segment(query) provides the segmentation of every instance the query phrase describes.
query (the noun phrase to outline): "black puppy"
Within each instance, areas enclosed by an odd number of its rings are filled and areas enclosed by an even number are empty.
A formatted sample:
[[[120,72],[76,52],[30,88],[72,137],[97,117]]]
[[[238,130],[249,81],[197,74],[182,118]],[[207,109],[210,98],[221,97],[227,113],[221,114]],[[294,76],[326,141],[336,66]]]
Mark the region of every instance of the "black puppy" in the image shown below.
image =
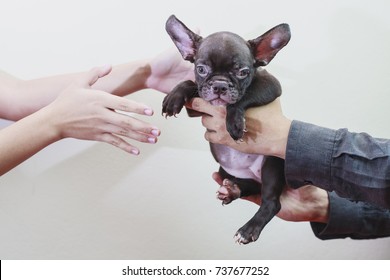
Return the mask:
[[[164,99],[162,112],[167,116],[172,116],[178,114],[186,102],[192,98],[199,96],[214,105],[221,106],[226,106],[227,112],[226,124],[228,132],[235,141],[243,138],[245,131],[245,110],[250,107],[261,106],[271,102],[281,95],[281,87],[279,82],[271,75],[259,67],[267,65],[273,58],[290,40],[290,32],[288,24],[280,24],[254,40],[246,41],[236,34],[228,32],[218,32],[203,38],[191,31],[173,15],[166,21],[166,30],[179,50],[184,59],[194,63],[196,83],[189,81],[183,82],[176,86]],[[235,238],[238,243],[245,244],[257,240],[264,227],[279,211],[281,207],[279,200],[280,195],[285,185],[284,170],[284,160],[274,157],[266,157],[259,155],[241,153],[226,146],[211,143],[211,150],[214,157],[221,166],[219,172],[225,180],[218,192],[218,197],[225,205],[240,197],[261,193],[262,197],[262,205],[255,215],[242,227],[237,231]]]

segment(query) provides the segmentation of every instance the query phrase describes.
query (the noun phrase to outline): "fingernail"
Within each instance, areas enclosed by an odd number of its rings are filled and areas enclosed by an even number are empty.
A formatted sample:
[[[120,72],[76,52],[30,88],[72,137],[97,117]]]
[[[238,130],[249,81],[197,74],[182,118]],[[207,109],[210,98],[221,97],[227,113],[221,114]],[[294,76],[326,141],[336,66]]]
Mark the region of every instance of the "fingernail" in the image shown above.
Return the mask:
[[[145,114],[150,116],[153,115],[153,110],[149,108],[146,108],[144,111]]]
[[[139,153],[139,150],[135,149],[132,149],[130,152],[135,155],[139,155],[140,151]]]
[[[156,143],[157,139],[153,137],[149,137],[148,140],[148,142],[153,144]]]
[[[157,136],[161,135],[160,134],[160,130],[156,129],[154,129],[151,131],[152,135]]]

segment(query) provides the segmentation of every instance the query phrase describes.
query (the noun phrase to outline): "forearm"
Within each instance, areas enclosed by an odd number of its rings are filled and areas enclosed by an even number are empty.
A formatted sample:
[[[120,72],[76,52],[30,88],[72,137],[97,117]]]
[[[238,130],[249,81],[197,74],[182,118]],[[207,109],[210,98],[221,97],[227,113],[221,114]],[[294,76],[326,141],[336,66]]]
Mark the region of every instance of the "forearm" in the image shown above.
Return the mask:
[[[118,96],[125,96],[132,93],[146,88],[147,80],[152,74],[151,66],[150,65],[149,60],[139,60],[133,62],[117,65],[113,67],[110,74],[98,80],[93,86],[93,88],[111,93]]]
[[[87,72],[81,72],[64,74],[29,80],[22,80],[0,71],[0,118],[16,121],[39,110],[47,105],[57,98],[59,94],[63,91],[76,80],[80,79]],[[92,87],[92,88],[104,91],[120,96],[124,96],[138,90],[144,89],[147,78],[151,75],[150,65],[145,61],[139,61],[114,66],[110,74],[98,80]]]
[[[23,80],[15,77],[4,72],[0,72],[0,118],[16,121],[23,118],[28,115],[37,111],[50,103],[67,87],[76,79],[81,76],[82,72],[60,75],[28,80]]]
[[[390,236],[390,210],[382,209],[363,202],[353,202],[343,198],[338,197],[335,193],[329,193],[329,220],[325,223],[311,222],[312,229],[315,235],[322,240],[339,238],[366,239],[384,237]]]
[[[285,171],[288,184],[293,187],[309,184],[313,184],[329,191],[336,191],[340,196],[355,200],[362,200],[390,209],[390,141],[373,138],[364,133],[351,133],[344,129],[334,130],[300,122],[294,121],[290,129],[286,151]]]
[[[45,147],[59,139],[55,129],[51,126],[49,120],[46,116],[46,112],[42,110],[21,120],[1,130],[0,131],[0,176],[4,174],[24,161],[41,150]]]

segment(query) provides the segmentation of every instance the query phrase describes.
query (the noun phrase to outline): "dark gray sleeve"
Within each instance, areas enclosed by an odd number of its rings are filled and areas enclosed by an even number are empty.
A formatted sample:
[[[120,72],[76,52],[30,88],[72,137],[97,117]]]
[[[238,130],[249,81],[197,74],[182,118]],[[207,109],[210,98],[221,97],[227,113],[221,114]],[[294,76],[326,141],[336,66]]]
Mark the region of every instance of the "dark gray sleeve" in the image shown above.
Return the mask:
[[[363,202],[353,202],[343,198],[341,198],[334,193],[329,193],[330,208],[329,215],[329,220],[327,224],[311,222],[311,227],[316,237],[323,240],[340,238],[365,239],[370,239],[390,236],[390,210],[386,210]]]
[[[285,166],[286,180],[291,187],[296,188],[307,184],[311,184],[322,188],[328,191],[335,191],[339,196],[359,201],[365,201],[390,210],[390,140],[374,138],[365,133],[352,133],[345,129],[333,130],[298,121],[293,121],[290,129],[286,151]]]

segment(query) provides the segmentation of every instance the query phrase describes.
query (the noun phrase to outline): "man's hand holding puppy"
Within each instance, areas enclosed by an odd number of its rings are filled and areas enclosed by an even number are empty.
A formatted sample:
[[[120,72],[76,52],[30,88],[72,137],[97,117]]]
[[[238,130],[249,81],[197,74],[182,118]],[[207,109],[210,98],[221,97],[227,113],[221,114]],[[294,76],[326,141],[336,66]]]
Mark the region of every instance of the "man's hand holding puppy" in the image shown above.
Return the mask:
[[[243,141],[234,141],[230,136],[226,128],[226,108],[221,106],[217,107],[210,104],[199,98],[194,98],[187,105],[189,108],[204,113],[202,117],[202,124],[206,127],[205,137],[208,142],[226,145],[242,152],[254,154],[259,154],[275,156],[285,159],[287,140],[289,130],[292,122],[283,115],[279,98],[269,104],[247,110],[245,115],[247,132],[244,134]]]
[[[284,116],[281,109],[280,100],[278,99],[269,104],[259,107],[247,110],[246,115],[246,123],[247,131],[244,136],[243,141],[234,141],[230,136],[226,129],[226,108],[222,106],[214,106],[200,98],[194,98],[186,106],[202,113],[202,124],[206,128],[205,139],[211,142],[226,145],[243,152],[279,156],[284,159],[287,140],[288,131],[290,127],[291,121]],[[297,189],[286,187],[280,198],[282,207],[277,216],[284,220],[297,222],[304,221],[325,223],[328,221],[329,207],[329,200],[327,192],[312,185],[310,185]],[[257,195],[244,198],[261,206],[261,196]],[[217,171],[212,175],[217,184],[222,185],[222,179]]]

